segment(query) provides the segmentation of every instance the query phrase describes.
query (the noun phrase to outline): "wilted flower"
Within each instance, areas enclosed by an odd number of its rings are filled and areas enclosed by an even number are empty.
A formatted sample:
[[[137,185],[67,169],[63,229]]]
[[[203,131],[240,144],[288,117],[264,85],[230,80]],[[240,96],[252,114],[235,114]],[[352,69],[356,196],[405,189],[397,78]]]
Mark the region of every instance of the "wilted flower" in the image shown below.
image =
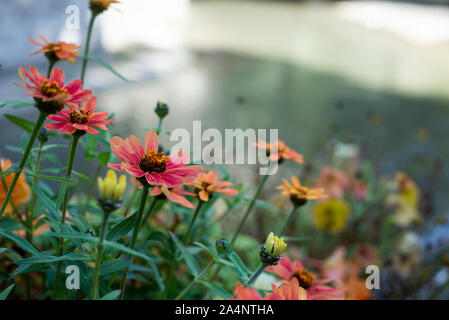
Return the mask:
[[[28,202],[30,198],[30,189],[26,181],[25,173],[21,173],[16,184],[9,202],[4,213],[6,215],[7,215],[13,212],[13,207],[11,203],[12,201],[16,207],[17,206],[24,204]],[[3,176],[2,182],[0,179],[0,203],[4,202],[6,194],[10,186],[14,176],[13,172]],[[2,172],[6,170],[12,166],[10,159],[0,159],[0,167]],[[6,189],[4,188],[6,184]]]
[[[314,207],[315,225],[317,229],[322,229],[327,230],[333,232],[338,232],[343,228],[345,224],[350,211],[346,203],[342,200],[336,200],[332,199],[318,204]]]
[[[343,171],[329,167],[323,167],[320,172],[315,184],[319,187],[324,188],[329,197],[334,198],[340,198],[343,196],[344,192],[350,185],[350,179]]]
[[[275,265],[279,262],[280,258],[280,254],[286,249],[287,245],[282,238],[277,237],[272,231],[268,236],[265,244],[261,248],[259,254],[262,263],[266,266],[270,266]]]
[[[71,63],[75,63],[75,58],[79,56],[79,53],[75,50],[81,47],[73,43],[67,43],[63,41],[59,41],[54,43],[49,43],[42,35],[38,35],[44,43],[40,43],[33,39],[29,39],[30,42],[39,46],[43,48],[31,54],[32,55],[40,53],[44,53],[50,61],[56,61],[62,59],[67,61]]]
[[[78,104],[86,100],[92,95],[92,91],[82,89],[83,85],[82,80],[75,80],[66,85],[64,83],[65,73],[60,69],[55,67],[52,71],[49,79],[39,73],[35,67],[30,66],[30,74],[22,65],[18,70],[18,74],[23,84],[15,83],[17,85],[28,90],[30,90],[23,94],[34,97],[36,103],[36,107],[42,111],[51,114],[57,113],[63,109],[64,105],[73,108]],[[25,76],[31,83],[31,85],[26,81]]]
[[[238,190],[231,188],[226,188],[233,186],[233,183],[228,181],[217,181],[218,177],[217,173],[212,171],[208,171],[210,172],[205,173],[198,178],[192,183],[187,184],[193,186],[198,190],[198,195],[201,201],[207,202],[211,196],[215,193],[220,193],[226,195],[232,196],[238,194]]]
[[[305,204],[309,200],[325,198],[327,197],[323,189],[320,188],[316,189],[310,189],[306,187],[301,185],[297,177],[291,176],[292,186],[286,179],[282,178],[283,183],[285,184],[277,186],[277,190],[278,189],[282,190],[282,194],[290,197],[290,199],[295,206],[301,206]]]
[[[154,186],[151,192],[151,196],[159,197],[163,197],[175,203],[177,203],[185,207],[190,208],[194,208],[194,205],[183,196],[184,195],[196,196],[196,194],[191,192],[186,191],[179,187],[175,187],[168,189],[163,186],[159,187],[160,186]]]
[[[82,135],[86,133],[96,134],[100,133],[96,128],[104,130],[108,130],[107,126],[115,119],[105,119],[110,115],[106,112],[94,112],[97,104],[97,97],[91,97],[80,107],[77,105],[72,106],[69,110],[63,109],[55,115],[49,115],[48,119],[57,122],[47,124],[45,128],[52,130],[60,130],[61,133]]]
[[[289,283],[292,278],[296,278],[299,284],[299,286],[305,289],[307,293],[307,298],[313,300],[340,300],[344,298],[344,293],[341,289],[332,287],[327,284],[333,280],[329,279],[317,279],[313,273],[304,268],[301,262],[297,260],[292,261],[286,256],[282,254],[282,258],[277,266],[271,267],[267,267],[266,271],[274,273],[283,279],[284,279],[283,283]]]
[[[97,15],[108,9],[110,5],[115,3],[119,3],[119,1],[115,0],[89,0],[90,2],[90,8],[93,14]]]
[[[254,143],[254,147],[255,146],[266,150],[267,155],[271,161],[278,161],[280,164],[284,159],[288,159],[303,164],[303,156],[295,151],[286,146],[284,142],[279,139],[276,143],[272,144],[265,142],[265,141]]]
[[[194,181],[203,171],[200,166],[185,166],[189,161],[189,155],[181,150],[178,154],[172,154],[166,157],[163,152],[158,152],[158,136],[155,131],[149,130],[146,135],[145,144],[145,148],[137,137],[133,136],[123,139],[117,136],[112,137],[110,141],[112,151],[121,163],[117,164],[109,163],[108,166],[114,169],[126,171],[135,177],[131,181],[141,187],[143,182],[150,185],[168,188],[172,188],[182,184]]]

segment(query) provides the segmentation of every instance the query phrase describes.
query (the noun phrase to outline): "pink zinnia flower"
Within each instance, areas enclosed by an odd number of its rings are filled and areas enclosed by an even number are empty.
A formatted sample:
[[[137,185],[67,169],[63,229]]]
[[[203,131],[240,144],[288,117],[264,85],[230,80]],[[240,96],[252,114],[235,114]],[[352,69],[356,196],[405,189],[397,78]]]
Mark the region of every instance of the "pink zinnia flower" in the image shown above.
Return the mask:
[[[76,132],[79,134],[89,133],[94,134],[100,133],[94,127],[104,130],[108,130],[107,126],[115,119],[105,119],[110,115],[106,112],[94,112],[97,104],[97,98],[93,96],[83,104],[81,108],[77,105],[70,108],[70,110],[64,109],[59,112],[55,115],[49,115],[48,119],[57,122],[47,124],[45,128],[52,130],[60,130],[61,133],[72,134]]]
[[[323,167],[320,172],[315,184],[319,187],[324,188],[329,197],[334,198],[340,198],[343,196],[344,192],[350,185],[350,179],[343,171],[329,167]]]
[[[255,143],[254,144],[257,148],[261,148],[266,150],[267,155],[271,161],[278,161],[280,164],[284,159],[288,159],[303,164],[303,156],[295,151],[286,146],[284,142],[279,139],[276,143],[272,144],[268,143],[264,141]]]
[[[48,113],[56,113],[62,110],[65,105],[72,108],[76,105],[86,100],[92,95],[92,91],[82,89],[83,85],[82,80],[75,80],[65,85],[64,83],[65,73],[60,69],[55,67],[52,71],[49,79],[39,73],[35,67],[31,66],[29,67],[30,73],[22,66],[18,70],[18,74],[23,84],[15,83],[17,85],[28,90],[28,91],[23,94],[34,97],[38,108]]]
[[[53,43],[48,42],[42,35],[38,35],[44,43],[41,43],[31,38],[28,40],[33,43],[43,48],[31,54],[32,55],[40,53],[44,53],[49,59],[63,59],[71,63],[75,63],[75,58],[79,56],[79,53],[75,50],[81,47],[73,43],[67,43],[63,41],[60,41]]]
[[[231,300],[263,300],[258,291],[252,288],[246,287],[244,285],[240,284],[236,284],[235,287],[235,297],[228,299]]]
[[[193,209],[194,205],[183,196],[184,195],[196,196],[196,194],[191,192],[186,191],[179,187],[175,187],[168,189],[167,189],[163,187],[156,186],[152,189],[151,194],[151,196],[161,196],[161,194],[165,196],[168,200],[179,204],[184,206],[185,207]]]
[[[121,163],[117,164],[108,163],[108,166],[118,170],[123,170],[134,176],[132,182],[136,184],[148,183],[150,185],[171,188],[193,181],[203,172],[200,166],[185,166],[189,161],[189,155],[182,151],[175,155],[165,156],[163,152],[158,152],[158,136],[155,131],[149,130],[146,135],[144,147],[137,137],[133,136],[123,139],[117,136],[112,137],[110,141],[112,151]]]
[[[328,283],[332,281],[331,279],[318,279],[309,271],[305,269],[301,262],[297,260],[291,261],[286,255],[282,255],[282,258],[276,266],[270,266],[266,268],[267,271],[275,274],[284,279],[284,283],[289,283],[292,278],[296,278],[298,280],[299,286],[305,289],[307,293],[307,298],[311,300],[337,300],[344,299],[344,291],[340,289],[329,286]]]

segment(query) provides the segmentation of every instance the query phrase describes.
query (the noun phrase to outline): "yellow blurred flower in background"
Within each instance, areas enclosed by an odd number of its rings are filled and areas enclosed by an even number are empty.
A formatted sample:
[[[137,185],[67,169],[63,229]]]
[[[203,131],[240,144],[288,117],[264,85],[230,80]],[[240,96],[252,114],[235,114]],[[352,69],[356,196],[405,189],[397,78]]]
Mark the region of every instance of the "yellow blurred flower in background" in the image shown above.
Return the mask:
[[[395,209],[394,221],[398,225],[404,227],[421,220],[421,217],[418,210],[418,205],[420,190],[414,181],[405,173],[400,172],[395,175],[396,187],[396,192],[388,196],[386,200],[387,204]]]
[[[23,171],[20,175],[12,194],[11,199],[7,206],[5,212],[5,216],[13,212],[13,205],[10,203],[13,202],[15,206],[27,203],[30,198],[30,189],[26,181],[25,173],[24,175]],[[0,185],[0,203],[3,203],[4,199],[14,177],[14,173],[10,173],[1,178]],[[1,173],[11,167],[11,161],[8,159],[0,159]]]
[[[350,210],[347,204],[342,200],[338,200],[332,199],[327,201],[317,204],[314,208],[315,225],[317,229],[322,229],[327,231],[336,232],[340,231],[345,225],[349,214]]]

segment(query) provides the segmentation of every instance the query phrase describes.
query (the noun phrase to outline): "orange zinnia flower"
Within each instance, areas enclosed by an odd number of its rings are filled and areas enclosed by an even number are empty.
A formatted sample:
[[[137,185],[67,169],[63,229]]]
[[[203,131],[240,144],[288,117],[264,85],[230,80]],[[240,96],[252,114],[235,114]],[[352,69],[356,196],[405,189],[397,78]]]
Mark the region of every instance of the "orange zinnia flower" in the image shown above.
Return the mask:
[[[281,178],[284,183],[285,184],[277,186],[277,190],[278,189],[282,190],[282,194],[290,197],[291,201],[295,204],[304,204],[306,200],[310,200],[317,199],[326,198],[327,196],[322,188],[310,189],[306,187],[301,185],[297,177],[291,176],[292,186],[285,178]]]
[[[288,159],[303,164],[303,156],[295,151],[286,146],[284,142],[279,139],[276,144],[271,144],[264,141],[256,143],[254,143],[254,146],[261,148],[266,150],[267,155],[271,161],[278,161],[280,164],[284,159]]]
[[[81,134],[87,133],[94,134],[100,134],[95,128],[96,127],[103,130],[108,130],[107,126],[115,119],[105,119],[110,115],[106,112],[95,112],[97,102],[97,98],[93,96],[87,100],[81,108],[76,105],[70,110],[63,109],[55,115],[49,115],[47,119],[55,121],[57,123],[50,123],[46,125],[46,128],[52,130],[60,130],[61,133],[72,134],[76,133]]]
[[[163,152],[158,152],[158,136],[155,131],[149,130],[146,135],[144,147],[138,138],[133,136],[123,139],[117,136],[112,137],[110,141],[112,151],[121,163],[117,164],[109,163],[108,166],[113,169],[125,171],[134,176],[130,181],[142,188],[142,183],[147,183],[152,186],[164,187],[168,189],[187,183],[194,181],[202,172],[201,166],[185,166],[189,161],[189,155],[182,151],[175,155],[165,156]]]
[[[17,72],[23,84],[15,83],[17,85],[28,90],[25,95],[31,96],[35,99],[38,108],[50,114],[60,112],[65,105],[69,107],[74,107],[78,104],[85,101],[92,95],[92,91],[83,89],[83,82],[80,80],[75,80],[65,85],[64,81],[65,75],[63,71],[58,68],[54,68],[51,73],[50,78],[48,78],[40,74],[34,66],[29,66],[30,74],[22,65]]]
[[[151,192],[151,196],[162,196],[162,195],[170,201],[183,205],[185,207],[193,209],[194,205],[184,197],[182,196],[185,195],[196,196],[196,194],[191,192],[186,191],[179,187],[175,187],[168,189],[164,189],[166,188],[162,187],[157,186],[153,188]]]
[[[265,298],[265,300],[307,300],[307,293],[303,288],[299,286],[299,282],[296,278],[292,278],[289,283],[285,283],[278,287],[272,284],[273,292],[268,294]]]
[[[75,58],[79,56],[79,53],[75,50],[81,47],[73,43],[67,43],[63,41],[59,41],[55,43],[49,43],[42,35],[38,35],[44,43],[40,43],[30,37],[29,41],[43,48],[31,54],[32,55],[40,53],[44,53],[50,60],[55,60],[62,59],[67,61],[71,63],[75,63]]]
[[[25,173],[21,173],[14,189],[10,200],[6,207],[5,214],[9,214],[13,212],[13,207],[11,203],[12,201],[15,206],[27,203],[30,198],[30,189],[26,181]],[[14,176],[12,172],[2,177],[6,185],[6,190],[3,181],[0,181],[0,203],[2,203],[5,199],[6,194],[10,186]],[[11,161],[8,159],[0,159],[0,166],[2,172],[8,169],[11,165]]]
[[[268,294],[263,298],[261,296],[259,292],[253,288],[246,287],[241,284],[237,284],[235,287],[235,297],[228,300],[307,300],[307,293],[303,288],[299,286],[299,282],[296,278],[292,278],[288,283],[284,283],[277,287],[273,284],[272,285],[273,292]]]
[[[231,188],[224,188],[227,187],[233,186],[233,183],[228,181],[217,181],[218,176],[216,172],[210,171],[205,173],[193,182],[194,183],[187,184],[195,187],[195,188],[199,190],[198,195],[201,201],[207,202],[211,196],[215,193],[220,193],[226,195],[232,196],[238,194],[238,190]]]

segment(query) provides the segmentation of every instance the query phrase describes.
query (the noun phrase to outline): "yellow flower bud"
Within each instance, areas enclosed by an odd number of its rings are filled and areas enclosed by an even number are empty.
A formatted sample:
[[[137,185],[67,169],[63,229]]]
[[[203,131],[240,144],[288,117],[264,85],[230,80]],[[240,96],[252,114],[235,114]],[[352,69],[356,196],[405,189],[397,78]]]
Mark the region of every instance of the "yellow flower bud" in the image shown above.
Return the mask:
[[[285,250],[287,246],[287,244],[285,243],[283,238],[279,238],[272,232],[271,232],[266,239],[265,248],[270,255],[274,257],[278,257]]]
[[[117,202],[124,193],[126,189],[126,176],[122,175],[117,182],[117,177],[115,172],[113,170],[109,170],[104,180],[102,178],[98,178],[98,187],[100,194],[103,199],[112,201]]]

